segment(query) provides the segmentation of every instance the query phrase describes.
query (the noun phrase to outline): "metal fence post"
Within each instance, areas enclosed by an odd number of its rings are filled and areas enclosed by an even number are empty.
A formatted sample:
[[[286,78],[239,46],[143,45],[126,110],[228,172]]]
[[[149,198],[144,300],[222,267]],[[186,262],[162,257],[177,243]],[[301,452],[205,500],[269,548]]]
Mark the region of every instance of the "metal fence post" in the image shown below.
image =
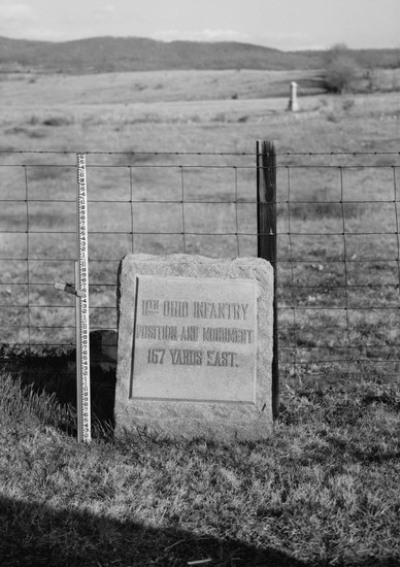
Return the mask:
[[[273,289],[273,350],[272,373],[272,403],[273,417],[277,419],[279,411],[279,377],[278,354],[278,330],[277,307],[277,249],[276,226],[276,156],[274,144],[270,141],[257,141],[256,153],[257,157],[257,249],[258,257],[268,261],[272,264],[274,278]]]

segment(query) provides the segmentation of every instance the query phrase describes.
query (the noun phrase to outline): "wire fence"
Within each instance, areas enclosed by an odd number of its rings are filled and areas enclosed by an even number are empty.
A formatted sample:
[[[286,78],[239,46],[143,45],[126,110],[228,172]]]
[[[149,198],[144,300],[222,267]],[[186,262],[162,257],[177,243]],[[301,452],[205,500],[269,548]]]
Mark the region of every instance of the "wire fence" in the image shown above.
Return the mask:
[[[312,374],[350,377],[354,373],[373,373],[378,378],[399,377],[399,286],[400,282],[399,249],[398,159],[393,156],[382,156],[372,164],[360,162],[360,156],[347,157],[345,163],[311,164],[297,163],[283,166],[280,173],[278,215],[280,221],[278,230],[279,300],[280,360],[289,366],[289,372],[300,377]]]
[[[400,367],[399,346],[400,322],[399,153],[278,153],[273,168],[276,184],[273,206],[276,216],[276,228],[265,233],[258,218],[260,168],[266,168],[254,153],[146,153],[86,152],[89,226],[90,330],[117,330],[117,282],[119,261],[128,253],[147,253],[159,255],[181,253],[220,257],[259,256],[260,237],[272,238],[275,243],[276,296],[277,318],[275,342],[281,376],[325,376],[328,372],[348,376],[355,372],[372,372],[382,377],[398,374]],[[0,198],[2,209],[0,232],[0,355],[3,366],[25,357],[35,359],[73,352],[75,340],[75,298],[54,288],[57,282],[73,282],[77,257],[76,236],[76,155],[71,152],[14,152],[0,152]]]

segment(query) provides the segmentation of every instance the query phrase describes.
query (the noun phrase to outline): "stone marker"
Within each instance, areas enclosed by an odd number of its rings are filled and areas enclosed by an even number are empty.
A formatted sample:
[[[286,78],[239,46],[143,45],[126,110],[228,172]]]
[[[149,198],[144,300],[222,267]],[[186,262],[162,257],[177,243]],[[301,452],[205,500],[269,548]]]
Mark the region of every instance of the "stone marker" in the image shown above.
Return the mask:
[[[298,112],[300,109],[297,97],[297,83],[293,80],[290,84],[290,97],[288,105],[288,110],[294,112]]]
[[[271,266],[265,260],[255,259],[217,260],[198,256],[174,255],[161,257],[148,255],[129,255],[122,261],[120,275],[118,360],[115,411],[116,432],[148,430],[168,436],[256,439],[265,437],[272,428],[271,388],[273,275]]]

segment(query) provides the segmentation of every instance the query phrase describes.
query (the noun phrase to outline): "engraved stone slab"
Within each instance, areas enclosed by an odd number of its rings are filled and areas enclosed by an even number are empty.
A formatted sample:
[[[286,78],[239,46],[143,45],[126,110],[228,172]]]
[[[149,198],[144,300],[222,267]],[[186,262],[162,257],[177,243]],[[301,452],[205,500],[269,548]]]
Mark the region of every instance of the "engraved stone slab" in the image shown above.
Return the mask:
[[[148,429],[167,435],[191,437],[200,436],[215,438],[258,438],[267,436],[272,424],[271,393],[272,330],[272,269],[268,263],[259,259],[216,260],[197,256],[175,255],[163,257],[144,255],[129,255],[122,262],[120,276],[119,327],[117,382],[115,409],[116,431]]]
[[[222,281],[214,278],[158,277],[138,275],[136,280],[137,298],[134,327],[134,355],[131,385],[131,397],[149,399],[173,399],[178,400],[255,402],[256,334],[256,281],[240,279]]]

